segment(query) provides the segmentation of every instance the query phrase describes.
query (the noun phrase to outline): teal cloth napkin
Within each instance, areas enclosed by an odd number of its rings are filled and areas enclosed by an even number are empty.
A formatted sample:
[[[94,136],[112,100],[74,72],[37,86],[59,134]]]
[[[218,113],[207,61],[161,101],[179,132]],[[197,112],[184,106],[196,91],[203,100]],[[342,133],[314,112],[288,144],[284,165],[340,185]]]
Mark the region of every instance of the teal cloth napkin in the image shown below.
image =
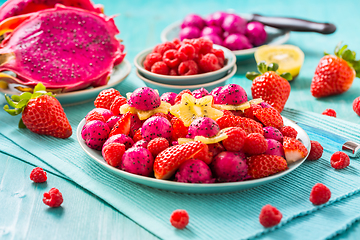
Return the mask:
[[[332,153],[337,150],[328,144],[321,159],[314,162],[305,162],[297,169],[274,183],[268,184],[246,191],[222,194],[184,194],[155,189],[131,182],[108,172],[84,153],[77,141],[75,132],[78,124],[93,107],[93,102],[64,108],[75,133],[69,139],[61,139],[33,134],[28,130],[18,129],[13,117],[0,110],[0,151],[45,169],[72,181],[93,193],[161,239],[249,239],[253,238],[274,239],[286,238],[299,239],[322,239],[331,237],[345,230],[360,217],[359,159],[352,159],[349,167],[342,170],[334,170],[330,165],[329,160]],[[282,114],[291,119],[331,131],[353,140],[360,142],[360,138],[358,133],[359,125],[336,119],[308,112],[302,112],[290,109],[285,109]],[[259,224],[258,217],[260,210],[265,204],[270,204],[278,208],[283,214],[282,222],[274,228],[266,229]],[[332,191],[332,198],[327,204],[320,206],[313,206],[308,199],[312,186],[318,182],[325,183]],[[190,223],[186,229],[178,230],[172,227],[169,222],[169,216],[174,209],[186,209],[190,216]],[[121,84],[117,88],[123,94],[144,84],[131,75]],[[310,139],[317,140],[316,134],[309,133]]]

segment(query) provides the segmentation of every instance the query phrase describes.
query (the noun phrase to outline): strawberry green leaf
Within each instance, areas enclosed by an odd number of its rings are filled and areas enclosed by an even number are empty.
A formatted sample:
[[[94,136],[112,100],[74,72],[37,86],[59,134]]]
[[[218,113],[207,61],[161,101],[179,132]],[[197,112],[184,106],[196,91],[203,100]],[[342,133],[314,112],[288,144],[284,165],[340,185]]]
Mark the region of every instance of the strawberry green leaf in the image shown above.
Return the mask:
[[[352,51],[348,49],[346,49],[343,53],[341,57],[345,60],[345,61],[350,62],[355,60],[355,56],[354,56]]]
[[[16,109],[18,108],[14,109],[9,109],[9,106],[7,105],[5,105],[3,109],[8,113],[13,116],[15,116],[21,113],[22,111],[22,109]]]
[[[19,128],[27,128],[25,124],[24,125],[23,121],[21,117],[18,125]]]
[[[7,102],[11,107],[15,108],[15,106],[16,104],[11,100],[9,96],[5,94],[5,98]]]
[[[15,108],[24,108],[27,104],[29,100],[27,99],[23,99],[21,100],[16,104]]]
[[[256,72],[247,72],[246,74],[246,78],[251,79],[249,80],[253,80],[257,77],[261,75],[260,74]]]
[[[261,61],[258,65],[258,68],[259,72],[263,74],[263,73],[267,72],[267,66],[265,61]]]
[[[340,57],[342,57],[343,53],[347,48],[348,45],[344,45],[339,51],[337,56]]]
[[[279,66],[277,63],[272,63],[268,65],[267,70],[268,71],[272,71],[276,72],[278,70]]]
[[[35,87],[33,92],[35,93],[41,91],[46,92],[46,88],[42,83],[38,83]]]
[[[280,75],[280,76],[285,79],[289,81],[293,80],[293,78],[291,74],[287,72]]]
[[[340,56],[339,55],[338,53],[339,53],[342,42],[339,42],[335,48],[335,51],[334,52],[336,56]]]
[[[20,97],[17,95],[13,95],[12,94],[11,99],[17,102],[21,101],[20,100]]]
[[[28,99],[29,100],[31,98],[32,94],[28,92],[25,92],[20,95],[20,100],[24,99]]]

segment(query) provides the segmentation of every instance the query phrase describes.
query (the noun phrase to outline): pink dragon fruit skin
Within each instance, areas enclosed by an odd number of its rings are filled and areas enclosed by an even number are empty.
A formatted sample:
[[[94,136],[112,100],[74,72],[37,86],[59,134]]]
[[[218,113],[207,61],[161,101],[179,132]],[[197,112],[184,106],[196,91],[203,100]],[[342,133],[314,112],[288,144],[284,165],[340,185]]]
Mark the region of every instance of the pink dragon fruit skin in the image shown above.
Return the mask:
[[[190,125],[188,129],[188,133],[186,137],[189,138],[195,138],[195,136],[203,136],[209,138],[215,136],[220,130],[220,128],[216,121],[210,118],[206,117],[200,117],[196,119],[190,124]]]
[[[145,140],[140,140],[136,142],[133,146],[134,147],[140,147],[147,148],[148,142]]]
[[[281,132],[277,129],[273,127],[269,126],[270,127],[265,127],[263,128],[264,132],[264,137],[267,139],[273,139],[281,143],[283,142],[283,136]]]
[[[121,143],[124,144],[126,149],[127,149],[131,148],[134,144],[134,143],[133,139],[128,136],[124,134],[117,134],[112,136],[106,140],[102,147],[103,148],[107,145],[113,142]]]
[[[109,118],[110,118],[115,115],[112,113],[113,112],[109,110],[104,108],[95,108],[89,112],[85,117],[86,120],[87,118],[87,116],[92,113],[96,111],[96,112],[100,113],[104,118],[106,122],[107,120],[108,122]]]
[[[172,134],[172,126],[170,122],[165,118],[163,117],[156,116],[148,118],[144,123],[141,129],[141,134],[144,140],[148,141],[148,142],[157,137],[161,137],[165,138],[169,141],[170,141]]]
[[[219,97],[216,102],[217,104],[236,105],[241,104],[247,101],[248,101],[247,95],[245,91],[240,85],[234,84],[228,84],[221,89],[219,93]]]
[[[31,87],[33,87],[40,82],[44,84],[47,89],[55,89],[61,92],[68,92],[83,89],[90,86],[96,87],[106,85],[115,63],[120,63],[126,54],[121,52],[122,47],[120,43],[115,37],[119,32],[112,18],[104,15],[76,8],[58,5],[54,8],[48,9],[16,17],[9,18],[3,21],[0,25],[0,31],[9,24],[13,24],[14,29],[5,39],[1,45],[0,54],[15,57],[7,58],[5,62],[0,65],[0,72],[5,71],[11,71],[16,74],[16,78],[5,78],[9,83],[17,83]],[[22,48],[15,47],[21,43]],[[63,25],[66,21],[66,28]]]
[[[125,151],[124,155],[123,155],[121,160],[120,169],[125,171],[131,173],[144,176],[149,176],[152,174],[153,170],[153,166],[154,160],[152,155],[148,149],[140,147],[134,147]]]
[[[266,139],[268,146],[268,147],[265,153],[263,154],[274,155],[280,156],[284,158],[285,158],[285,154],[284,151],[283,146],[280,142],[273,139]]]
[[[154,90],[151,88],[147,87],[143,87],[135,90],[131,95],[128,101],[128,105],[137,109],[145,111],[154,109],[159,107],[161,103],[160,97],[158,93]]]
[[[110,130],[111,130],[116,123],[121,117],[120,115],[116,115],[118,116],[113,116],[109,118],[106,122]]]
[[[192,92],[192,95],[197,99],[199,99],[210,94],[205,88],[199,88],[201,89],[197,89]]]
[[[220,153],[224,151],[226,151],[226,150],[221,143],[215,143],[211,144],[208,144],[208,148],[210,153],[211,153],[213,158],[217,156]]]
[[[221,100],[221,96],[219,94],[223,87],[224,86],[219,86],[221,87],[217,87],[213,89],[210,93],[211,96],[212,94],[214,102],[215,104],[219,104],[220,100]]]
[[[110,132],[110,130],[106,123],[103,122],[98,120],[94,120],[85,124],[83,128],[81,134],[86,144],[89,148],[101,151],[103,145],[107,139]]]
[[[181,164],[176,174],[175,175],[175,181],[179,182],[190,183],[214,183],[216,179],[212,177],[212,173],[209,167],[206,163],[201,160],[195,159],[190,159]]]
[[[233,152],[225,151],[217,155],[213,160],[210,167],[214,176],[218,182],[234,182],[241,181],[251,178],[248,174],[248,167],[246,163],[246,158],[242,152]]]
[[[166,92],[162,94],[160,98],[162,102],[163,101],[169,103],[172,105],[176,104],[175,103],[175,99],[177,95],[176,93],[172,92]]]
[[[93,12],[102,13],[103,8],[102,5],[95,5],[89,0],[7,0],[0,8],[0,22],[7,18],[32,12],[34,12],[48,8],[54,8],[56,4],[61,4],[65,6],[75,7],[84,9]]]

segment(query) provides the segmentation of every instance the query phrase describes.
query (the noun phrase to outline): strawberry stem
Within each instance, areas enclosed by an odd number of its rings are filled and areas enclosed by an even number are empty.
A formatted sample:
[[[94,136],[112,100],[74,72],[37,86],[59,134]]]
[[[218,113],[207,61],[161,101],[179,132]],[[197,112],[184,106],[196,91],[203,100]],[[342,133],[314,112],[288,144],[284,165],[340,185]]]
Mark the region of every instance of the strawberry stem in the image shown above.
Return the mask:
[[[291,74],[287,72],[280,75],[277,71],[279,67],[280,66],[276,63],[271,63],[267,66],[265,61],[261,61],[257,66],[258,70],[260,73],[254,72],[247,72],[246,74],[246,78],[253,80],[257,77],[269,71],[271,71],[275,72],[281,77],[289,81],[290,81],[293,79]]]
[[[360,78],[360,60],[356,60],[356,52],[352,51],[346,47],[348,47],[348,45],[341,46],[343,42],[339,42],[335,48],[334,52],[335,56],[336,56],[345,60],[349,65],[351,67],[355,70],[356,73],[356,77]]]

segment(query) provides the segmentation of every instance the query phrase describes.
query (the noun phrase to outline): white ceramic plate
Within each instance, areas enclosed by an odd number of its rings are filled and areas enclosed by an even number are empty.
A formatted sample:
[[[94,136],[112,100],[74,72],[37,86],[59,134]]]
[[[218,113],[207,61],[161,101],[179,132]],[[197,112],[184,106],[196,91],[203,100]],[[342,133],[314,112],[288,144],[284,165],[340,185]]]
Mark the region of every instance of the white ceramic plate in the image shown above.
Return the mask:
[[[251,180],[240,182],[223,183],[201,184],[182,183],[165,180],[159,180],[154,178],[146,177],[129,173],[118,169],[111,166],[106,163],[103,158],[100,151],[93,150],[87,147],[81,136],[81,130],[85,123],[85,118],[79,124],[77,130],[77,138],[79,143],[82,148],[93,160],[102,166],[107,170],[115,174],[120,177],[122,177],[131,181],[155,188],[160,189],[177,192],[196,193],[219,193],[239,191],[263,185],[274,181],[288,174],[296,169],[304,162],[306,158],[293,164],[289,165],[289,169],[271,176],[259,179]],[[283,117],[285,125],[291,126],[297,130],[298,134],[298,138],[305,146],[310,153],[311,142],[306,132],[293,122],[288,119]]]
[[[290,32],[267,26],[265,26],[265,30],[267,33],[267,39],[264,45],[279,45],[284,44],[288,40],[290,36]],[[171,41],[176,38],[179,38],[179,36],[181,28],[181,24],[182,20],[177,22],[173,23],[165,28],[161,33],[161,41],[164,42]],[[242,50],[232,51],[235,55],[236,57],[239,61],[248,59],[253,57],[255,52],[256,51],[258,47],[254,47],[254,48]],[[246,14],[240,14],[240,16],[244,16],[246,20]]]
[[[113,87],[123,81],[129,74],[131,70],[131,65],[128,60],[124,59],[122,63],[114,67],[114,68],[107,85],[102,86],[94,88],[93,87],[82,90],[72,92],[56,94],[56,97],[63,106],[74,105],[84,103],[92,100],[96,98],[96,97],[102,90]],[[0,92],[5,94],[14,95],[18,95],[22,93],[13,87],[22,86],[18,84],[9,84],[9,89],[1,89],[0,87]]]

